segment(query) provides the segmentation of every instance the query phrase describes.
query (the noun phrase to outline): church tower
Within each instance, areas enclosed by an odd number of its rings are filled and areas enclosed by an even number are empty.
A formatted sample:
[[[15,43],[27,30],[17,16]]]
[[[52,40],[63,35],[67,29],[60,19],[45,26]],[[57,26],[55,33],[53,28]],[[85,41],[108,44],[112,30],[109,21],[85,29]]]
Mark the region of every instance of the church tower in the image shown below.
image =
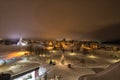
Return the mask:
[[[22,37],[21,36],[17,44],[19,46],[26,46],[27,44],[27,42],[23,41]]]

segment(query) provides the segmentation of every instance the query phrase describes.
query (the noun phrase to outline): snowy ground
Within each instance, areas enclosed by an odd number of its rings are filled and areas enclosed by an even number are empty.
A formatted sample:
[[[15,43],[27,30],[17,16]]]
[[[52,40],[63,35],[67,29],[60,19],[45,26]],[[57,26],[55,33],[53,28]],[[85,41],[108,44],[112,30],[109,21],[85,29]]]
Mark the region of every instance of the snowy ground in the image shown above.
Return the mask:
[[[96,74],[96,71],[94,70],[98,70],[97,68],[105,69],[107,67],[111,64],[116,62],[119,60],[114,60],[116,59],[102,57],[98,55],[91,55],[85,56],[79,53],[75,53],[65,52],[64,55],[64,60],[65,62],[63,66],[61,63],[62,52],[56,52],[52,54],[48,57],[42,58],[38,58],[38,57],[36,58],[30,57],[34,59],[30,59],[29,63],[35,65],[33,64],[37,63],[41,66],[45,67],[47,70],[47,78],[50,79],[55,77],[56,76],[60,76],[61,78],[61,80],[78,80],[79,77],[83,75],[92,74]],[[20,50],[20,48],[17,48],[13,47],[15,48],[8,47],[8,52],[9,50],[11,51]],[[5,67],[6,66],[2,66],[2,68],[0,67],[1,72],[5,71],[3,69],[10,67],[13,64],[9,64],[9,66]],[[55,61],[56,63],[56,65],[50,65],[49,62],[51,59]],[[69,69],[67,65],[70,64],[71,64],[72,67],[70,68]],[[84,64],[80,62],[82,61],[80,60],[84,60],[85,62]],[[29,66],[29,64],[23,63],[24,64]],[[5,52],[3,51],[7,49],[3,49],[2,52]],[[3,55],[1,52],[0,55]],[[21,63],[16,63],[19,64],[23,64]],[[18,66],[18,70],[19,72],[19,68]],[[3,48],[2,46],[1,50]]]
[[[61,80],[77,80],[79,77],[80,76],[87,74],[95,74],[95,72],[90,69],[86,68],[77,68],[79,67],[75,68],[69,68],[66,66],[64,66],[60,65],[62,66],[57,65],[55,66],[51,69],[52,70],[48,72],[48,79],[54,78],[54,76],[61,76]]]

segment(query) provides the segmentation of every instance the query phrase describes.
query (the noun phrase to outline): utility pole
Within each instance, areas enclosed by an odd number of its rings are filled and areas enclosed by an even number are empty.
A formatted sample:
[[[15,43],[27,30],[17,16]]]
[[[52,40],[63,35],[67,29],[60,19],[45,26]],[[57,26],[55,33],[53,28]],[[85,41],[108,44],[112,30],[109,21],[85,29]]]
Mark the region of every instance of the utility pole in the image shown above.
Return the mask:
[[[47,80],[47,71],[44,76],[44,80]]]

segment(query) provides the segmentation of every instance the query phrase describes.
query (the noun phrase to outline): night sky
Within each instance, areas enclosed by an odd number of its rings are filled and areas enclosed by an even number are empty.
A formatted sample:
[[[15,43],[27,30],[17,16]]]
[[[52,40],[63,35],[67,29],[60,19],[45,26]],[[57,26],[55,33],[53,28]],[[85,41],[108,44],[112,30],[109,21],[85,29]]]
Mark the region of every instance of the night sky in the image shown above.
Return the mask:
[[[24,38],[36,38],[51,39],[55,39],[65,37],[69,39],[88,40],[99,40],[116,39],[120,39],[120,1],[118,0],[0,0],[0,37],[7,38],[17,38],[22,36]]]

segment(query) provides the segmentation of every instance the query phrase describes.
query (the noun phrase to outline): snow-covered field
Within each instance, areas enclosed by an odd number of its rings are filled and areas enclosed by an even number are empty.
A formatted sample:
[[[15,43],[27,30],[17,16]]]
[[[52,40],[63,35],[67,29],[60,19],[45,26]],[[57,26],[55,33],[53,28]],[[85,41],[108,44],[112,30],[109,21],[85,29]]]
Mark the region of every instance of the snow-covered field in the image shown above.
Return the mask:
[[[11,53],[23,50],[25,47],[17,46],[11,46],[13,45],[10,46],[0,45],[0,57],[5,56]]]
[[[26,47],[14,46],[10,46],[0,45],[0,65],[6,64],[7,63],[11,63],[17,60],[16,56],[17,57],[18,57],[24,54],[25,53],[21,53],[19,52],[25,48]]]

